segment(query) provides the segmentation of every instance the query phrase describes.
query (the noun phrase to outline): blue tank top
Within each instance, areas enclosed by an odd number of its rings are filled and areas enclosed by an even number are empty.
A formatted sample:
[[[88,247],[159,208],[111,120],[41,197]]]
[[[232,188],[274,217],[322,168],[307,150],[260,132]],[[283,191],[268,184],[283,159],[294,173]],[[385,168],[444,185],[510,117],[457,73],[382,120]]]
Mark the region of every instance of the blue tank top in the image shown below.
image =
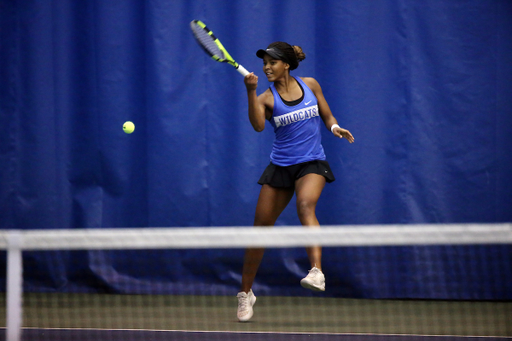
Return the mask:
[[[270,158],[272,163],[279,166],[289,166],[310,161],[326,159],[324,150],[321,144],[321,135],[320,128],[322,120],[319,114],[317,99],[313,93],[301,79],[294,77],[301,86],[304,92],[304,98],[300,103],[294,106],[288,106],[282,101],[281,97],[272,83],[270,87],[274,97],[274,104],[273,113],[270,122],[274,129],[275,134],[275,138]]]

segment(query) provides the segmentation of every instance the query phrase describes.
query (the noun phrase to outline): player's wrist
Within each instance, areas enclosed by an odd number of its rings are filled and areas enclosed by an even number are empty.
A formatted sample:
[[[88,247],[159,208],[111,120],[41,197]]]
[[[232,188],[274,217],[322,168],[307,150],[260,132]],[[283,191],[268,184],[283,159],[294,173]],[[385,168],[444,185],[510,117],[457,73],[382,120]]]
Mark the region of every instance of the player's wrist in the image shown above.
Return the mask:
[[[330,129],[333,134],[334,132],[334,128],[339,128],[341,127],[337,124],[333,124]]]

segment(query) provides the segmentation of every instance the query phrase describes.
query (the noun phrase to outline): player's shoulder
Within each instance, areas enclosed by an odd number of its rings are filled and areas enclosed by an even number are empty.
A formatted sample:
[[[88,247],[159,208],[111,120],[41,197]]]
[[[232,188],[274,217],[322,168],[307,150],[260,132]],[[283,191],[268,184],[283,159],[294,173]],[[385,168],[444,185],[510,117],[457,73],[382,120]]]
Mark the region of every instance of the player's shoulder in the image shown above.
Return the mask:
[[[273,97],[273,94],[270,88],[267,88],[264,92],[259,95],[259,97],[263,98],[272,97]]]
[[[273,94],[270,88],[267,88],[265,91],[258,96],[260,103],[264,103],[266,105],[273,105]]]
[[[301,80],[311,89],[320,87],[319,83],[318,82],[315,78],[311,77],[300,77]]]

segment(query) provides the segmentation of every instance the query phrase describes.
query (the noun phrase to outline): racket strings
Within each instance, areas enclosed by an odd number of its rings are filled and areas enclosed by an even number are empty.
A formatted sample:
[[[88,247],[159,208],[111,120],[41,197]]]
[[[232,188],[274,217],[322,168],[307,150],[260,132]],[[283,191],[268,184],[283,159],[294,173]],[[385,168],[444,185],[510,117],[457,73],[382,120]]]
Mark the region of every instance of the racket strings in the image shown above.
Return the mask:
[[[226,59],[223,51],[219,48],[215,42],[216,39],[215,36],[209,34],[209,31],[205,28],[203,28],[196,24],[193,24],[192,28],[194,35],[198,41],[205,51],[213,57],[214,56],[220,59]]]

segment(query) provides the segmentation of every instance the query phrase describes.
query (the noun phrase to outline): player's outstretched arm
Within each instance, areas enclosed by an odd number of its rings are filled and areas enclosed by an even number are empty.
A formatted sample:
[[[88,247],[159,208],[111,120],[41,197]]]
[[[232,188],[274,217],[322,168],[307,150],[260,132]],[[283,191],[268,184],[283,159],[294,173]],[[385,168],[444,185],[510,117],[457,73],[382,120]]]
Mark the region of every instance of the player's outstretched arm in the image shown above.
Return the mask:
[[[346,138],[350,143],[354,143],[354,138],[352,134],[347,130],[340,127],[339,126],[336,119],[333,115],[327,102],[323,94],[320,84],[313,78],[307,77],[309,78],[303,78],[303,80],[313,92],[317,99],[319,109],[319,113],[327,129],[331,130],[334,135],[340,138]]]
[[[350,131],[347,130],[340,127],[336,125],[337,126],[331,127],[331,131],[332,131],[334,135],[340,138],[345,138],[351,143],[355,142],[354,141],[354,138],[350,132]]]

